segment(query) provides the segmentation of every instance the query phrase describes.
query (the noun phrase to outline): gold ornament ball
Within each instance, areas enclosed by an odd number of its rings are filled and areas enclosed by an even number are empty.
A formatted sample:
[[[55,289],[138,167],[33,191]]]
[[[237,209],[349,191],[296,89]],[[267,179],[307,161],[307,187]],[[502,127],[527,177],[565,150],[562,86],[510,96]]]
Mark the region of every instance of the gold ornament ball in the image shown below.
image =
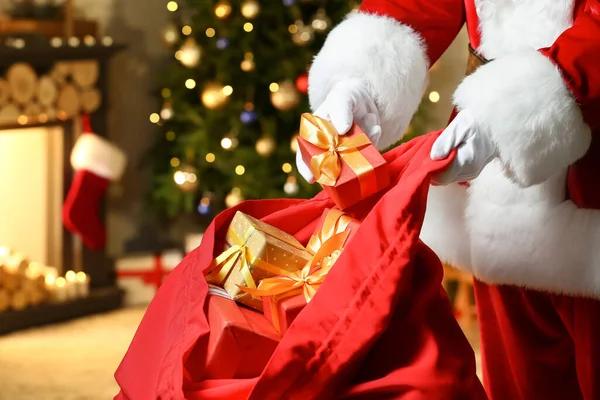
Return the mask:
[[[201,99],[204,106],[209,109],[217,109],[222,107],[226,104],[228,100],[228,96],[223,92],[223,85],[213,82],[208,84],[207,84],[201,94]]]
[[[256,143],[255,147],[258,154],[262,156],[267,156],[271,155],[274,151],[276,147],[276,144],[273,138],[269,136],[262,136]]]
[[[182,191],[187,192],[193,192],[198,189],[199,185],[197,170],[194,166],[185,164],[179,167],[175,172],[173,176],[175,183],[179,186]]]
[[[241,190],[238,188],[233,188],[231,192],[226,196],[225,201],[226,206],[229,208],[239,205],[244,199],[242,195]]]
[[[162,38],[163,42],[166,46],[170,47],[177,43],[179,39],[179,30],[175,24],[171,23],[164,27],[161,33]]]
[[[244,17],[248,19],[252,19],[254,18],[259,14],[260,10],[260,5],[258,1],[256,0],[246,0],[241,6],[241,12]]]
[[[289,111],[295,108],[298,104],[300,100],[300,95],[293,82],[288,80],[278,84],[279,87],[278,90],[271,92],[270,97],[272,103],[274,107],[281,111]]]
[[[185,41],[181,47],[178,52],[178,59],[185,67],[190,68],[195,68],[199,64],[202,54],[202,49],[194,39],[190,37]]]
[[[214,11],[215,15],[220,19],[226,19],[231,13],[232,9],[231,5],[229,1],[219,1],[216,5]]]

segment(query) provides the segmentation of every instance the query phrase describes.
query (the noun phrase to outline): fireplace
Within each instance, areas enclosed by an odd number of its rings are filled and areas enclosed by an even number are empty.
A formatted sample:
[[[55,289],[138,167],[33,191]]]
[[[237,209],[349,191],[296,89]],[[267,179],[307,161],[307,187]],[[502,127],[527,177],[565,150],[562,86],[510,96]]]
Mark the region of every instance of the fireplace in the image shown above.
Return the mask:
[[[36,261],[57,268],[59,272],[73,269],[68,260],[63,260],[63,233],[60,215],[60,208],[63,196],[64,176],[65,131],[61,125],[0,130],[0,210],[5,210],[0,227],[0,244],[19,251]]]
[[[92,251],[83,246],[79,238],[64,228],[62,220],[62,206],[75,175],[70,162],[71,150],[82,130],[80,114],[88,114],[95,134],[105,136],[107,109],[107,65],[110,57],[121,48],[107,41],[102,44],[90,43],[79,46],[57,46],[38,42],[34,45],[19,49],[0,46],[0,211],[3,215],[0,227],[0,263],[3,250],[9,248],[26,258],[15,267],[16,274],[21,267],[26,275],[35,270],[53,271],[54,277],[47,275],[40,278],[48,296],[43,302],[30,302],[24,307],[0,307],[0,334],[37,325],[57,322],[83,315],[115,309],[121,305],[122,293],[116,286],[114,264],[104,251]],[[75,280],[81,274],[89,285],[89,292],[64,299],[50,296],[49,285],[60,284],[67,270]],[[9,267],[0,265],[0,305],[3,290],[5,298],[8,289],[2,287]],[[104,221],[105,204],[101,204],[99,214]],[[23,287],[36,279],[20,282]],[[14,294],[22,289],[12,288]]]

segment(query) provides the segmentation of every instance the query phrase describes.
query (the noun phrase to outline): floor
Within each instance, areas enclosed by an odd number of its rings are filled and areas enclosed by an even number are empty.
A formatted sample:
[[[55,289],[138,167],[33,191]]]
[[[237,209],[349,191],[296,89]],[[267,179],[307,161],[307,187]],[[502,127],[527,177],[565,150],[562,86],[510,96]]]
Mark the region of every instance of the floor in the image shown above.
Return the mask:
[[[112,376],[127,349],[145,309],[124,309],[112,313],[84,318],[62,324],[15,333],[0,338],[0,400],[111,400],[119,390]]]
[[[145,309],[137,309],[126,309],[102,315],[88,317],[62,324],[15,333],[0,338],[0,400],[107,400],[112,398],[119,390],[112,376],[127,349]],[[466,334],[477,349],[478,343],[476,331],[470,329]]]

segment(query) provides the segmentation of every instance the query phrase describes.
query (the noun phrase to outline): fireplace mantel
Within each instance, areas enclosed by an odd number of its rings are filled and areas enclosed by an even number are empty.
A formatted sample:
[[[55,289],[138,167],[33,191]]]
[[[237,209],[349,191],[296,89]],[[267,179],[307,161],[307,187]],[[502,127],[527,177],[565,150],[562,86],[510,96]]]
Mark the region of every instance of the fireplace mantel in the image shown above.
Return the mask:
[[[39,44],[18,48],[4,46],[0,47],[0,68],[9,66],[17,62],[23,62],[38,66],[46,66],[58,61],[88,59],[107,60],[112,56],[118,52],[125,49],[125,46],[116,44],[108,45],[96,44],[92,46],[81,44],[75,47],[70,46],[66,43],[56,47],[51,46],[48,42]]]

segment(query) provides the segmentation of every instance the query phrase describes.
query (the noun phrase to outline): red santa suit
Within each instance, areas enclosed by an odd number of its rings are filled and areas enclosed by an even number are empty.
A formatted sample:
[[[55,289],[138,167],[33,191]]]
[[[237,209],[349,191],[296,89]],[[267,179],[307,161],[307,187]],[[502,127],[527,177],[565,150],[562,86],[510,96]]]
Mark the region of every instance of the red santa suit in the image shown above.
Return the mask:
[[[382,136],[379,145],[382,149],[397,140],[405,130],[426,89],[428,68],[442,55],[466,22],[471,46],[488,62],[463,80],[453,96],[457,110],[469,110],[497,148],[498,155],[468,187],[455,184],[431,189],[423,238],[443,260],[475,274],[484,367],[484,384],[491,399],[600,399],[600,301],[600,251],[600,137],[600,1],[592,0],[363,0],[360,11],[351,15],[331,32],[309,73],[309,92],[312,109],[317,109],[335,84],[347,80],[361,80],[376,103],[381,118]]]

